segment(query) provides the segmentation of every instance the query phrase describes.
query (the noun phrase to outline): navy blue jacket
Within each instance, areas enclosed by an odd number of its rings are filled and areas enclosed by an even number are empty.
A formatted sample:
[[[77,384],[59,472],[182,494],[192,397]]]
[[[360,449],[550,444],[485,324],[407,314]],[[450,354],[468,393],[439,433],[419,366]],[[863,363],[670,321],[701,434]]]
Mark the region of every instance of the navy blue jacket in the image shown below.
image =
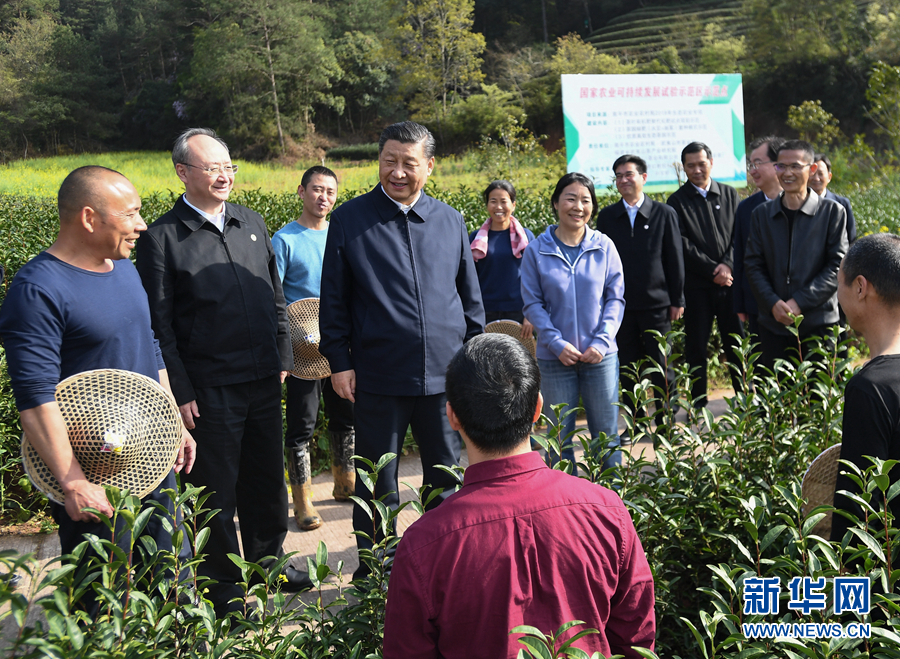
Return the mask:
[[[753,211],[767,200],[766,194],[759,190],[739,203],[736,212],[734,234],[734,248],[733,291],[734,309],[736,313],[745,313],[755,316],[759,313],[756,301],[745,270],[744,261],[747,239],[749,238],[751,218]]]
[[[393,396],[419,396],[443,393],[445,372],[449,361],[466,340],[484,331],[484,313],[479,285],[463,218],[457,210],[422,193],[414,206],[406,216],[378,185],[370,192],[345,203],[333,212],[324,254],[320,311],[320,350],[330,363],[332,373],[355,369],[357,388],[366,392]]]
[[[838,195],[826,189],[826,192],[823,198],[835,201],[845,208],[847,216],[847,234],[848,242],[851,246],[857,238],[857,231],[855,219],[852,211],[851,204],[848,198]]]
[[[676,211],[668,205],[653,201],[645,196],[632,228],[623,200],[604,208],[599,212],[596,223],[597,229],[608,236],[615,244],[624,267],[626,311],[658,309],[671,306],[684,307],[684,265],[682,253],[682,241]]]

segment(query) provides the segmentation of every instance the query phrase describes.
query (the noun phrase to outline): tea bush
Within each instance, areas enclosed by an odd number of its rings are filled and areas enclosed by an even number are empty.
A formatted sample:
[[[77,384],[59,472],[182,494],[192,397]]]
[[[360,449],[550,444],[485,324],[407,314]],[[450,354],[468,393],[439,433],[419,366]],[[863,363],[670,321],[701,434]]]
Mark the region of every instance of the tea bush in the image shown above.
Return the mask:
[[[584,451],[577,468],[582,476],[616,489],[630,510],[654,576],[658,635],[656,653],[644,652],[644,657],[743,659],[747,657],[900,658],[900,598],[897,594],[900,539],[892,517],[879,506],[900,494],[900,484],[891,485],[887,473],[895,463],[878,461],[858,476],[865,515],[841,542],[830,543],[812,530],[827,509],[821,507],[804,514],[799,484],[807,466],[820,451],[840,440],[844,385],[851,374],[850,363],[815,346],[803,345],[804,361],[779,362],[774,372],[760,373],[754,366],[757,356],[746,339],[741,346],[741,378],[756,385],[753,393],[731,398],[728,411],[716,420],[708,411],[688,409],[690,374],[679,367],[673,392],[656,392],[648,380],[652,367],[640,365],[638,383],[630,393],[636,412],[627,417],[627,437],[652,441],[656,455],[630,458],[618,470],[601,470],[606,438],[582,442]],[[389,597],[390,548],[399,541],[391,533],[393,514],[376,503],[366,509],[373,524],[372,536],[384,538],[363,556],[373,570],[365,581],[348,585],[326,565],[327,549],[323,546],[307,562],[317,588],[327,578],[338,578],[339,598],[327,605],[320,596],[307,605],[281,595],[268,569],[238,561],[244,572],[247,592],[255,597],[245,613],[216,621],[208,604],[192,593],[203,593],[204,583],[178,584],[164,575],[178,573],[177,558],[140,542],[127,553],[99,541],[89,543],[109,560],[83,570],[60,566],[37,576],[37,588],[51,588],[49,598],[16,592],[0,579],[0,617],[13,616],[16,633],[6,654],[19,657],[82,656],[102,647],[104,656],[133,656],[146,651],[160,658],[203,654],[268,657],[380,657],[385,597]],[[827,577],[868,576],[873,582],[872,613],[857,619],[872,625],[871,639],[797,640],[746,639],[741,632],[741,623],[766,622],[847,623],[856,615],[834,616],[832,607],[804,616],[785,607],[788,595],[783,591],[778,615],[744,615],[740,596],[748,577],[779,577],[783,586],[793,577]],[[524,629],[532,656],[550,657],[580,631],[560,620],[562,631]],[[195,489],[173,494],[181,505],[196,500],[185,528],[198,554],[203,548],[203,499]],[[671,412],[658,428],[642,410],[662,396],[689,410],[689,424],[674,424]],[[103,604],[100,615],[91,620],[77,611],[77,601],[91,588]],[[113,493],[111,497],[130,525],[144,523],[133,499]],[[4,568],[36,572],[34,558],[0,555]],[[375,464],[359,463],[361,481],[370,485],[391,454]],[[558,452],[560,440],[553,435],[536,437],[543,446]],[[46,615],[29,624],[26,614],[36,606]],[[145,553],[144,567],[129,569],[133,556]],[[677,359],[668,337],[666,359]],[[572,469],[565,459],[556,468]],[[422,511],[420,499],[410,504]]]

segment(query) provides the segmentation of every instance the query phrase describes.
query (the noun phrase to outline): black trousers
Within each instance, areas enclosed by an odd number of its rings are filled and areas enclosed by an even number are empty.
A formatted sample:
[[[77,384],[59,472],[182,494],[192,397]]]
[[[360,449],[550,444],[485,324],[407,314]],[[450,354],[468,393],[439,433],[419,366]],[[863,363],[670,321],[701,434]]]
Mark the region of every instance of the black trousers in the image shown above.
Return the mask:
[[[775,333],[760,325],[759,332],[761,354],[758,364],[763,367],[773,369],[776,359],[783,359],[798,358],[798,339],[792,334],[785,334]],[[821,339],[826,350],[834,350],[831,325],[823,325],[814,327],[804,332],[801,323],[800,342],[811,337],[817,337]],[[802,357],[815,362],[819,357],[811,353],[812,348],[809,344],[803,343],[801,348],[803,352]]]
[[[622,322],[616,336],[616,342],[619,351],[620,369],[620,382],[622,389],[621,401],[631,412],[631,398],[624,392],[633,391],[637,381],[630,374],[630,367],[646,357],[660,364],[665,364],[665,355],[656,339],[648,330],[656,330],[663,334],[671,330],[668,306],[660,309],[625,311]],[[653,373],[650,379],[654,386],[658,388],[660,398],[665,399],[672,391],[674,375],[671,365],[667,365],[666,373]],[[655,404],[658,412],[664,407],[661,399]]]
[[[433,499],[427,508],[434,508],[454,491],[457,480],[434,465],[454,466],[459,464],[461,441],[459,434],[450,428],[446,415],[446,398],[443,393],[429,396],[389,396],[370,393],[357,389],[355,409],[356,419],[356,453],[376,463],[383,454],[390,452],[400,455],[408,427],[412,432],[419,449],[423,470],[423,483],[434,489],[443,489],[442,493]],[[383,501],[389,508],[396,509],[400,502],[398,478],[398,461],[394,460],[381,471],[375,487],[375,499],[387,494]],[[353,528],[379,540],[374,534],[373,523],[359,506],[354,506]],[[368,503],[373,497],[359,477],[356,482],[355,495]],[[368,539],[357,536],[357,548],[371,548],[372,544]],[[358,578],[369,573],[363,561],[353,577]]]
[[[328,419],[329,432],[341,433],[352,431],[354,427],[354,414],[353,403],[340,397],[333,389],[330,378],[319,380],[306,380],[289,376],[286,381],[286,420],[285,447],[289,449],[300,448],[309,442],[313,437],[318,416],[320,396],[324,399],[325,413]]]
[[[206,503],[206,508],[222,510],[209,521],[210,537],[204,549],[207,555],[199,570],[200,574],[220,582],[209,589],[209,598],[214,604],[218,615],[239,608],[240,604],[228,604],[230,599],[244,595],[237,583],[242,579],[240,569],[227,557],[229,553],[240,555],[247,561],[256,562],[267,556],[281,556],[288,523],[288,501],[284,470],[282,433],[281,384],[278,374],[258,381],[196,389],[199,416],[192,434],[197,443],[197,457],[192,473],[187,476],[192,484],[205,486],[205,492],[213,492]],[[239,545],[234,520],[235,510],[240,521],[241,541]]]
[[[744,336],[743,327],[733,307],[733,296],[731,288],[717,286],[713,288],[685,288],[685,310],[684,314],[685,336],[685,359],[695,379],[692,386],[692,395],[694,407],[705,407],[707,402],[707,366],[708,344],[714,318],[716,319],[726,358],[730,364],[740,367],[740,361],[733,349],[740,344],[731,335]],[[732,386],[736,392],[741,391],[742,383],[738,373],[731,371]]]

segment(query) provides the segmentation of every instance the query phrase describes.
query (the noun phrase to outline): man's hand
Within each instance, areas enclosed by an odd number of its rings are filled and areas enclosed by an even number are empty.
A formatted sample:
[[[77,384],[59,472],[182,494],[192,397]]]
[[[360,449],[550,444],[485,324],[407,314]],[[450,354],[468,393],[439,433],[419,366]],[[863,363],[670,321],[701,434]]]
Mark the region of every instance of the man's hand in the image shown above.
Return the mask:
[[[582,353],[569,343],[566,343],[564,348],[558,358],[563,365],[567,366],[571,366],[577,363],[582,358]]]
[[[349,370],[331,374],[331,383],[334,390],[338,395],[345,399],[355,403],[355,397],[356,381],[355,370],[351,369]]]
[[[200,416],[196,400],[194,400],[179,406],[179,407],[184,425],[188,430],[193,430],[195,427],[194,417],[195,418]]]
[[[740,312],[736,315],[738,315],[739,319],[742,323],[747,322],[748,322],[749,318],[749,314]]]
[[[280,371],[280,380],[282,384],[284,383],[286,379],[291,373],[290,371]]]
[[[534,326],[527,319],[523,319],[521,335],[522,339],[527,339],[532,337],[534,332]]]
[[[669,306],[669,318],[670,322],[674,322],[682,317],[684,312],[684,307],[679,307]]]
[[[190,473],[196,458],[197,444],[186,428],[183,428],[182,441],[174,467],[174,471],[178,473],[183,469],[186,474]]]
[[[719,286],[730,287],[733,282],[732,271],[727,265],[719,263],[716,267],[713,272],[714,277],[713,282]]]
[[[796,316],[803,314],[799,306],[793,298],[790,298],[786,303],[791,310],[792,313]]]
[[[99,521],[96,515],[84,511],[85,508],[93,508],[110,517],[113,515],[113,509],[107,498],[105,490],[101,486],[95,485],[82,478],[73,481],[63,486],[65,497],[65,509],[70,518],[79,522],[94,522]]]
[[[603,360],[603,356],[595,347],[591,346],[582,354],[579,360],[584,363],[598,364]]]
[[[780,323],[786,326],[794,324],[791,315],[794,313],[788,303],[782,300],[778,300],[773,306],[771,312],[774,319]]]

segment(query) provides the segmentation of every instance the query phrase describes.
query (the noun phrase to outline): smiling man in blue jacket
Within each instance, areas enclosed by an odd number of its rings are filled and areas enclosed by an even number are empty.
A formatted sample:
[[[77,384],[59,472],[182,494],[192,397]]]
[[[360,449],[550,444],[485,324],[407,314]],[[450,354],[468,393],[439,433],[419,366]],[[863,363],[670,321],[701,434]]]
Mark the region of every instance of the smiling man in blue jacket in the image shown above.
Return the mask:
[[[428,506],[434,507],[454,490],[456,480],[436,465],[458,465],[461,445],[459,435],[450,428],[445,412],[444,378],[447,365],[465,341],[483,331],[484,315],[480,291],[463,218],[457,210],[424,194],[423,188],[434,167],[434,137],[425,127],[410,121],[386,127],[379,141],[379,184],[373,190],[340,206],[332,215],[323,262],[320,316],[320,351],[330,361],[333,388],[341,396],[356,403],[356,454],[376,462],[383,453],[400,453],[407,429],[411,428],[423,462],[424,483],[445,491]],[[376,498],[391,492],[384,501],[393,508],[399,504],[396,460],[382,470],[375,491]],[[372,522],[359,506],[354,508],[353,529],[373,534]],[[367,502],[373,497],[360,479],[354,494]],[[371,547],[370,541],[357,535],[358,548]],[[367,575],[368,569],[362,562],[354,577]]]

